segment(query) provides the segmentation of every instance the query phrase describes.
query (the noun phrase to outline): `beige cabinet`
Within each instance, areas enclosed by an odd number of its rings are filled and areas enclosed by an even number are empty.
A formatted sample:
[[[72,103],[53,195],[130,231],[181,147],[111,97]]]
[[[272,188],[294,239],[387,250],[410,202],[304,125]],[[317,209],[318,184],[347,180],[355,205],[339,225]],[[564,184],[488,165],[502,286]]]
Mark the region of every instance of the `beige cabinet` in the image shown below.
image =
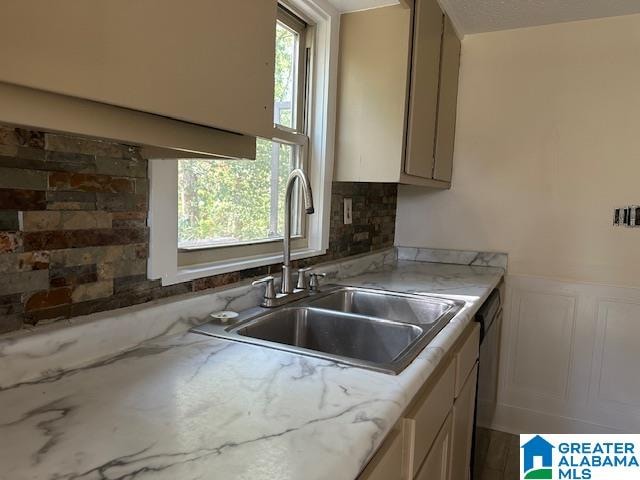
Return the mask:
[[[411,11],[398,5],[341,15],[336,143],[335,181],[397,182],[401,176],[406,116],[406,92],[408,81]]]
[[[415,474],[423,463],[443,423],[451,410],[453,404],[455,377],[455,369],[452,361],[444,372],[431,388],[428,388],[426,392],[414,402],[415,406],[405,414],[404,427],[405,443],[407,444],[409,471]]]
[[[422,388],[368,465],[359,476],[359,480],[397,479],[408,480],[469,480],[473,422],[474,418],[479,336],[479,325],[470,324],[460,338],[448,353],[443,364]]]
[[[442,40],[438,111],[438,119],[436,131],[434,161],[433,178],[440,181],[451,182],[452,176],[457,106],[458,85],[461,47],[461,43],[456,34],[449,18],[445,18]]]
[[[414,10],[411,80],[410,84],[405,167],[406,174],[424,178],[432,178],[434,165],[434,151],[438,105],[438,96],[441,44],[444,16],[436,0],[416,0]]]
[[[341,21],[341,47],[339,69],[335,180],[385,182],[421,185],[439,188],[450,188],[457,95],[460,43],[450,22],[443,13],[436,0],[416,0],[400,5],[344,14]]]
[[[8,0],[2,3],[2,28],[0,32],[0,81],[123,107],[229,131],[271,137],[273,132],[274,56],[276,0],[193,0],[187,3],[168,0],[71,0],[60,2],[45,0]]]
[[[401,424],[397,424],[387,437],[382,445],[376,454],[359,477],[360,480],[405,480],[404,471],[403,438],[402,434]]]
[[[424,463],[421,467],[415,478],[417,480],[450,480],[450,459],[452,451],[452,415],[449,415],[442,426],[438,434]]]
[[[467,336],[463,336],[458,346],[455,350],[456,379],[455,388],[455,398],[458,398],[471,372],[477,363],[479,356],[479,349],[480,327],[478,323],[474,323],[469,327]]]

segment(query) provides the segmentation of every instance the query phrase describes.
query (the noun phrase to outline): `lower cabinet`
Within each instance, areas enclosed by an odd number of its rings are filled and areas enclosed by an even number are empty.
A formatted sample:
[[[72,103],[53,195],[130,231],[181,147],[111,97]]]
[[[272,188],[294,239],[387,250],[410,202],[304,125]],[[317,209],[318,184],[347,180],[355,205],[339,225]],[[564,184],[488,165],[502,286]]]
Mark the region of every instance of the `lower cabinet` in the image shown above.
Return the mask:
[[[471,456],[471,451],[473,436],[473,425],[475,409],[475,397],[477,380],[478,368],[476,364],[463,386],[458,396],[455,400],[452,415],[452,450],[450,470],[450,476],[451,480],[470,480],[471,474],[470,470]]]
[[[449,414],[438,434],[423,464],[415,477],[416,480],[449,480],[451,459],[453,453],[452,448],[452,414]]]
[[[404,460],[403,437],[400,424],[398,424],[387,437],[375,456],[362,473],[359,478],[369,480],[403,480],[407,478],[404,474]]]
[[[451,411],[453,405],[455,376],[455,369],[452,361],[439,377],[435,383],[422,394],[418,396],[414,406],[408,410],[403,419],[403,426],[408,478],[413,478],[425,460],[445,420]]]
[[[435,376],[423,387],[360,476],[358,480],[469,480],[477,373],[479,330],[478,324],[471,324],[448,354],[443,366]]]

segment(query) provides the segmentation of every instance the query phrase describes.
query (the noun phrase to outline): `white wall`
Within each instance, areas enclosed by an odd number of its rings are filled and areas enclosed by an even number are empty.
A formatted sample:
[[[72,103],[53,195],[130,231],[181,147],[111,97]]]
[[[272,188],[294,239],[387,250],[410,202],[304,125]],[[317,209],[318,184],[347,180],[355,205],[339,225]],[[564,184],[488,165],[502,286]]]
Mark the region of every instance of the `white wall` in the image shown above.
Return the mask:
[[[640,15],[466,36],[463,43],[453,184],[453,190],[442,192],[415,187],[400,187],[396,237],[397,245],[509,252],[510,272],[617,285],[640,286],[640,231],[611,227],[613,206],[640,203]]]
[[[498,429],[514,432],[572,432],[637,431],[640,426],[640,391],[637,372],[640,355],[640,229],[614,228],[611,224],[613,206],[640,204],[640,15],[467,36],[463,44],[453,182],[451,191],[430,191],[415,187],[400,187],[396,236],[397,245],[508,252],[509,260],[508,290],[502,341],[501,377],[498,408],[494,417],[480,420]]]

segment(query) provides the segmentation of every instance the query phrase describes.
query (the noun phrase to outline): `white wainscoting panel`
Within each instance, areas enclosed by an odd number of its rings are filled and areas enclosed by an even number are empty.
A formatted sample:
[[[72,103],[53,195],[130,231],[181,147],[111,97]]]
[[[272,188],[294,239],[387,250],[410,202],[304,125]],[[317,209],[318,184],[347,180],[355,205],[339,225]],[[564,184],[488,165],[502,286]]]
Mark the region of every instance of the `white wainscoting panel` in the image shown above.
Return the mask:
[[[507,275],[507,297],[504,312],[498,405],[493,419],[480,419],[485,426],[513,433],[577,433],[640,432],[640,289],[568,282],[551,279],[518,275]]]
[[[514,361],[510,365],[509,374],[511,385],[515,388],[521,389],[525,395],[549,397],[562,399],[567,396],[570,370],[571,350],[566,348],[567,345],[572,345],[577,297],[527,291],[518,291],[514,293],[511,315],[514,332],[511,357]]]

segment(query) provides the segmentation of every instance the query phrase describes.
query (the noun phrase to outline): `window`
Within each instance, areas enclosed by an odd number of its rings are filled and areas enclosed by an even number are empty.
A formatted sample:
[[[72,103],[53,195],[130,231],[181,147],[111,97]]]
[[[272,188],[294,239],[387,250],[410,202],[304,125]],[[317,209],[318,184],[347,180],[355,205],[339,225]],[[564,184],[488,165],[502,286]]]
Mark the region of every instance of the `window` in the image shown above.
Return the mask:
[[[306,135],[305,109],[308,48],[306,41],[307,24],[281,6],[276,24],[274,102],[274,126],[292,135],[298,144],[289,144],[258,138],[256,160],[217,160],[187,159],[179,160],[178,235],[178,247],[184,251],[264,242],[282,238],[284,221],[284,197],[288,175],[293,169],[304,166],[304,151],[301,147],[309,141]],[[292,234],[296,237],[304,237],[303,224],[299,207],[293,211]]]
[[[210,160],[178,160],[178,248],[185,250],[246,244],[282,238],[284,218],[284,196],[287,177],[290,171],[298,166],[297,148],[267,140],[258,140],[256,161]],[[292,233],[297,236],[301,235],[300,218],[295,211]]]
[[[282,256],[282,240],[284,221],[284,197],[287,177],[293,168],[303,168],[309,176],[314,194],[316,213],[310,216],[303,215],[298,192],[291,203],[294,207],[292,227],[292,259],[324,254],[327,247],[332,172],[333,126],[335,115],[335,93],[339,14],[325,2],[314,0],[282,0],[285,6],[279,6],[275,29],[274,133],[271,139],[257,139],[257,160],[193,159],[155,159],[150,161],[151,192],[149,217],[151,229],[149,269],[149,278],[161,278],[164,286],[201,277],[281,262]]]

